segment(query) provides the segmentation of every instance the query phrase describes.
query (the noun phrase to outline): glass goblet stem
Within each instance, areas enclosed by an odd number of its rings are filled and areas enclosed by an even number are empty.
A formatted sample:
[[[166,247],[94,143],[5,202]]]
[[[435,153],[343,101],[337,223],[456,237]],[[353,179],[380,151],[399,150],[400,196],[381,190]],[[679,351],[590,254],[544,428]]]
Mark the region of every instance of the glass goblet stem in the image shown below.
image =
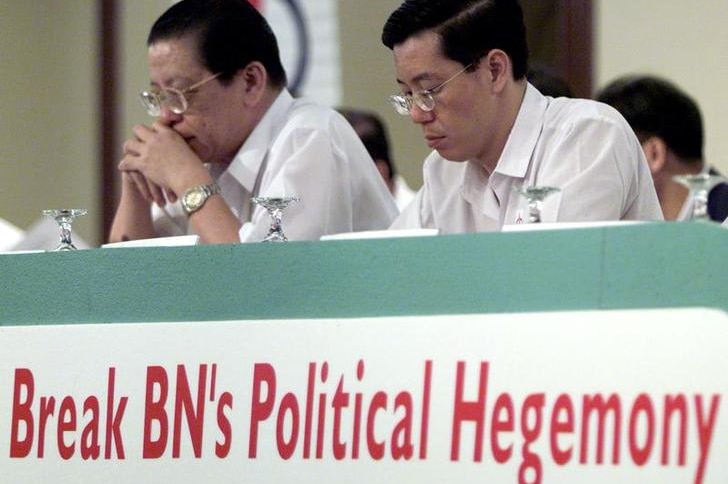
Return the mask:
[[[681,175],[673,177],[673,180],[681,184],[689,189],[693,206],[691,220],[698,222],[710,222],[710,217],[708,211],[708,199],[710,190],[717,184],[725,181],[724,177],[707,173],[701,173],[692,175]]]
[[[693,199],[694,204],[692,216],[694,220],[706,221],[709,219],[708,210],[708,189],[701,188],[697,190],[696,189]]]
[[[280,233],[282,234],[282,209],[278,207],[269,208],[269,213],[272,220],[271,227],[271,232]],[[284,235],[284,240],[287,240]]]
[[[282,225],[282,212],[288,205],[299,200],[297,197],[256,197],[252,199],[256,204],[264,208],[268,213],[271,220],[270,230],[262,242],[285,242],[288,240],[283,232]]]
[[[76,250],[76,248],[73,244],[71,239],[72,235],[72,224],[75,217],[82,216],[87,213],[87,209],[50,209],[48,210],[43,210],[42,213],[54,219],[60,228],[60,243],[54,250],[59,251],[72,250]]]
[[[541,218],[542,204],[541,200],[537,199],[531,199],[528,201],[529,213],[529,223],[541,223]]]
[[[541,223],[542,221],[541,216],[543,203],[543,200],[553,193],[560,191],[560,189],[556,187],[544,186],[515,186],[512,188],[526,198],[528,203],[528,223]]]
[[[70,221],[66,219],[59,220],[59,224],[61,228],[60,241],[60,248],[68,250],[74,248],[75,248],[72,243],[71,235],[72,225]]]

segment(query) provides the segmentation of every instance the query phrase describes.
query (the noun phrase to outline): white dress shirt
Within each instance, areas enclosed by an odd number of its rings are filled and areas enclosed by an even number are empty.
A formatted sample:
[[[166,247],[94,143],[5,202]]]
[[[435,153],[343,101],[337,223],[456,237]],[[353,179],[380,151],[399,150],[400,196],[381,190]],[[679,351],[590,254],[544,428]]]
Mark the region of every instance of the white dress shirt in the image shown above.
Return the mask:
[[[618,112],[609,106],[589,100],[545,97],[529,83],[517,118],[493,174],[489,175],[477,161],[450,162],[434,151],[425,161],[423,169],[424,183],[414,200],[392,225],[393,229],[418,228],[437,228],[442,233],[500,231],[505,224],[524,223],[528,220],[527,200],[513,189],[522,185],[553,186],[561,190],[544,200],[542,222],[564,222],[663,219],[651,176],[639,142],[628,124]]]
[[[7,221],[1,218],[0,219],[0,251],[9,250],[23,239],[24,231]]]
[[[415,197],[416,192],[410,188],[405,179],[401,175],[397,174],[394,178],[393,186],[394,186],[393,194],[397,207],[400,211],[404,210]]]
[[[294,99],[284,88],[228,166],[212,165],[208,167],[212,176],[220,185],[223,198],[242,224],[239,234],[242,242],[257,242],[264,238],[270,228],[270,219],[266,211],[252,202],[252,198],[258,196],[295,196],[301,199],[284,210],[282,227],[289,240],[318,240],[321,235],[388,228],[398,212],[393,199],[375,166],[350,124],[337,112],[303,99]],[[155,229],[160,236],[192,233],[179,202],[166,206],[166,214],[154,206]]]

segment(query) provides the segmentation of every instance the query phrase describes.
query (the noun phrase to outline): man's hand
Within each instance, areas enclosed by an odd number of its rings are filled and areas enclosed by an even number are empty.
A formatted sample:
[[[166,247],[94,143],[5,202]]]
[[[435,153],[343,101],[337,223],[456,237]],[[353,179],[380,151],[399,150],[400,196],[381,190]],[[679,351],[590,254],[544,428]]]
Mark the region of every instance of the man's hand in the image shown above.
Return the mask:
[[[150,203],[153,202],[159,206],[163,206],[167,203],[167,198],[165,198],[164,190],[147,179],[139,172],[135,171],[122,171],[122,187],[136,192],[146,201]]]
[[[199,158],[180,135],[171,128],[159,122],[155,122],[152,126],[138,125],[133,128],[134,138],[127,140],[124,145],[124,156],[119,165],[120,170],[128,174],[130,179],[145,199],[161,205],[165,204],[165,192],[169,201],[173,201],[183,194],[185,190],[192,186],[211,181],[208,173]]]

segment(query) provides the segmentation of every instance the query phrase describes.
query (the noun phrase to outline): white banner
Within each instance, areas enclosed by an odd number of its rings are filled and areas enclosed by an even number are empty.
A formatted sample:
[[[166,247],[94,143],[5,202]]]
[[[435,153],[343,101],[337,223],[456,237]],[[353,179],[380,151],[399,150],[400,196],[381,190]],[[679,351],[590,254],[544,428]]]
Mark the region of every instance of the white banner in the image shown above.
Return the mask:
[[[356,319],[13,327],[0,327],[0,484],[41,483],[315,483],[446,482],[469,483],[728,483],[728,425],[724,408],[728,379],[728,315],[716,310],[685,309],[677,310],[619,311]]]

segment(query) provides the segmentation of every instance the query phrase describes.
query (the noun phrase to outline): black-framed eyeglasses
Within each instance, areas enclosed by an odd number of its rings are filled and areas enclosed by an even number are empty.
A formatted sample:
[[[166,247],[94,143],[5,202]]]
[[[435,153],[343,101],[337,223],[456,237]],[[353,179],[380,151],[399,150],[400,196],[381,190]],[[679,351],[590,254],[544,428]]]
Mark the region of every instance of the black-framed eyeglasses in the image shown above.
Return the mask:
[[[389,96],[388,100],[397,112],[401,115],[409,115],[414,104],[423,111],[428,112],[432,111],[435,106],[435,96],[440,93],[445,86],[476,63],[471,63],[434,88],[430,89],[413,92],[412,94],[399,94]]]
[[[221,73],[216,73],[184,89],[180,90],[170,87],[162,88],[156,91],[140,91],[139,96],[140,100],[149,115],[156,117],[160,116],[163,107],[167,107],[171,111],[176,114],[182,114],[188,109],[189,103],[185,95],[189,93],[221,75]]]

